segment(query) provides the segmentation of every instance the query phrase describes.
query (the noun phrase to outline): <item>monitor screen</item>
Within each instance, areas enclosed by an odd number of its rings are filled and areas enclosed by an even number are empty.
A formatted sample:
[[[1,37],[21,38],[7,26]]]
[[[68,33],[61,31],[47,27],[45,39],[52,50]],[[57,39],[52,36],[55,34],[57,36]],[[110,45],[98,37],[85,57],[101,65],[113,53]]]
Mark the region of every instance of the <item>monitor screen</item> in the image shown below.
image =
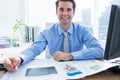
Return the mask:
[[[120,6],[114,5],[111,6],[111,11],[109,20],[108,31],[106,45],[105,50],[105,54],[104,58],[107,60],[112,59],[119,57],[120,57]]]

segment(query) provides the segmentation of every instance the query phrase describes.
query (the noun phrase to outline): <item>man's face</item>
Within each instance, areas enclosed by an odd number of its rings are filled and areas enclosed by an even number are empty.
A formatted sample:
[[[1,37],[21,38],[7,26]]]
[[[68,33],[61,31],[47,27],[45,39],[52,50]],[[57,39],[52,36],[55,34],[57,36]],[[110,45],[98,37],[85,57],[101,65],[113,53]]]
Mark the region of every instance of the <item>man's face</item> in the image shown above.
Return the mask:
[[[67,24],[70,24],[72,20],[72,18],[74,14],[73,8],[73,4],[71,2],[67,1],[61,1],[58,3],[58,7],[56,13],[58,17],[60,24],[65,24],[63,25]]]

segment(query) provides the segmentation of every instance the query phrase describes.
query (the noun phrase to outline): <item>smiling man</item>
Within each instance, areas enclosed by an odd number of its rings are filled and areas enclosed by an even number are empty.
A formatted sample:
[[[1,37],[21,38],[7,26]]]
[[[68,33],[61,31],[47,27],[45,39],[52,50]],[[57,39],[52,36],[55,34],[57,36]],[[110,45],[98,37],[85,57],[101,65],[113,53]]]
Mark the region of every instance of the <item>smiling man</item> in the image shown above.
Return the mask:
[[[59,22],[51,26],[51,28],[45,30],[40,33],[38,37],[33,43],[30,47],[25,50],[19,55],[16,57],[5,59],[4,64],[7,70],[9,71],[13,71],[17,70],[12,66],[16,66],[17,67],[21,65],[19,64],[24,64],[32,60],[38,55],[39,55],[45,50],[47,45],[48,45],[50,53],[54,60],[58,61],[62,61],[75,60],[92,59],[103,58],[104,54],[103,55],[104,51],[97,39],[93,36],[91,34],[87,28],[76,23],[72,22],[73,16],[75,15],[75,11],[76,5],[74,1],[75,0],[57,0],[56,3],[56,14],[58,18]],[[86,46],[86,48],[85,49],[82,47]]]

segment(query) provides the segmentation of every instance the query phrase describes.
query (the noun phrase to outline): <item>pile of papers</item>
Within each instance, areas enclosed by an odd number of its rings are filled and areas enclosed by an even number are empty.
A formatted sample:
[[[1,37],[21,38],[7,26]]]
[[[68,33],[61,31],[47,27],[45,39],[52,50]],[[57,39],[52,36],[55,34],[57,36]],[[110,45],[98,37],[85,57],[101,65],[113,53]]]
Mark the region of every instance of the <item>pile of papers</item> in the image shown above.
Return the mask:
[[[3,76],[1,80],[36,80],[34,79],[39,80],[37,79],[42,80],[59,80],[74,79],[78,79],[88,76],[92,75],[105,70],[112,67],[120,65],[118,64],[107,61],[93,60],[89,60],[75,61],[71,61],[59,62],[55,61],[52,59],[36,59],[38,60],[34,60],[24,65],[20,66],[18,70],[14,72],[8,72]]]

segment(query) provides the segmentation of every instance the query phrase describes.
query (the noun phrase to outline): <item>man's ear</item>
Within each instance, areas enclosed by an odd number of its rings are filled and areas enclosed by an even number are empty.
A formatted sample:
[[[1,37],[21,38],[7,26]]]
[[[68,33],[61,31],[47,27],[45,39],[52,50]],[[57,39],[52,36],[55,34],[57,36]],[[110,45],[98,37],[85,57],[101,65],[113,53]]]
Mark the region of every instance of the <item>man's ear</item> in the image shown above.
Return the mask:
[[[73,15],[75,15],[75,9],[73,12]]]
[[[57,13],[57,9],[56,12],[56,16],[58,16]]]

